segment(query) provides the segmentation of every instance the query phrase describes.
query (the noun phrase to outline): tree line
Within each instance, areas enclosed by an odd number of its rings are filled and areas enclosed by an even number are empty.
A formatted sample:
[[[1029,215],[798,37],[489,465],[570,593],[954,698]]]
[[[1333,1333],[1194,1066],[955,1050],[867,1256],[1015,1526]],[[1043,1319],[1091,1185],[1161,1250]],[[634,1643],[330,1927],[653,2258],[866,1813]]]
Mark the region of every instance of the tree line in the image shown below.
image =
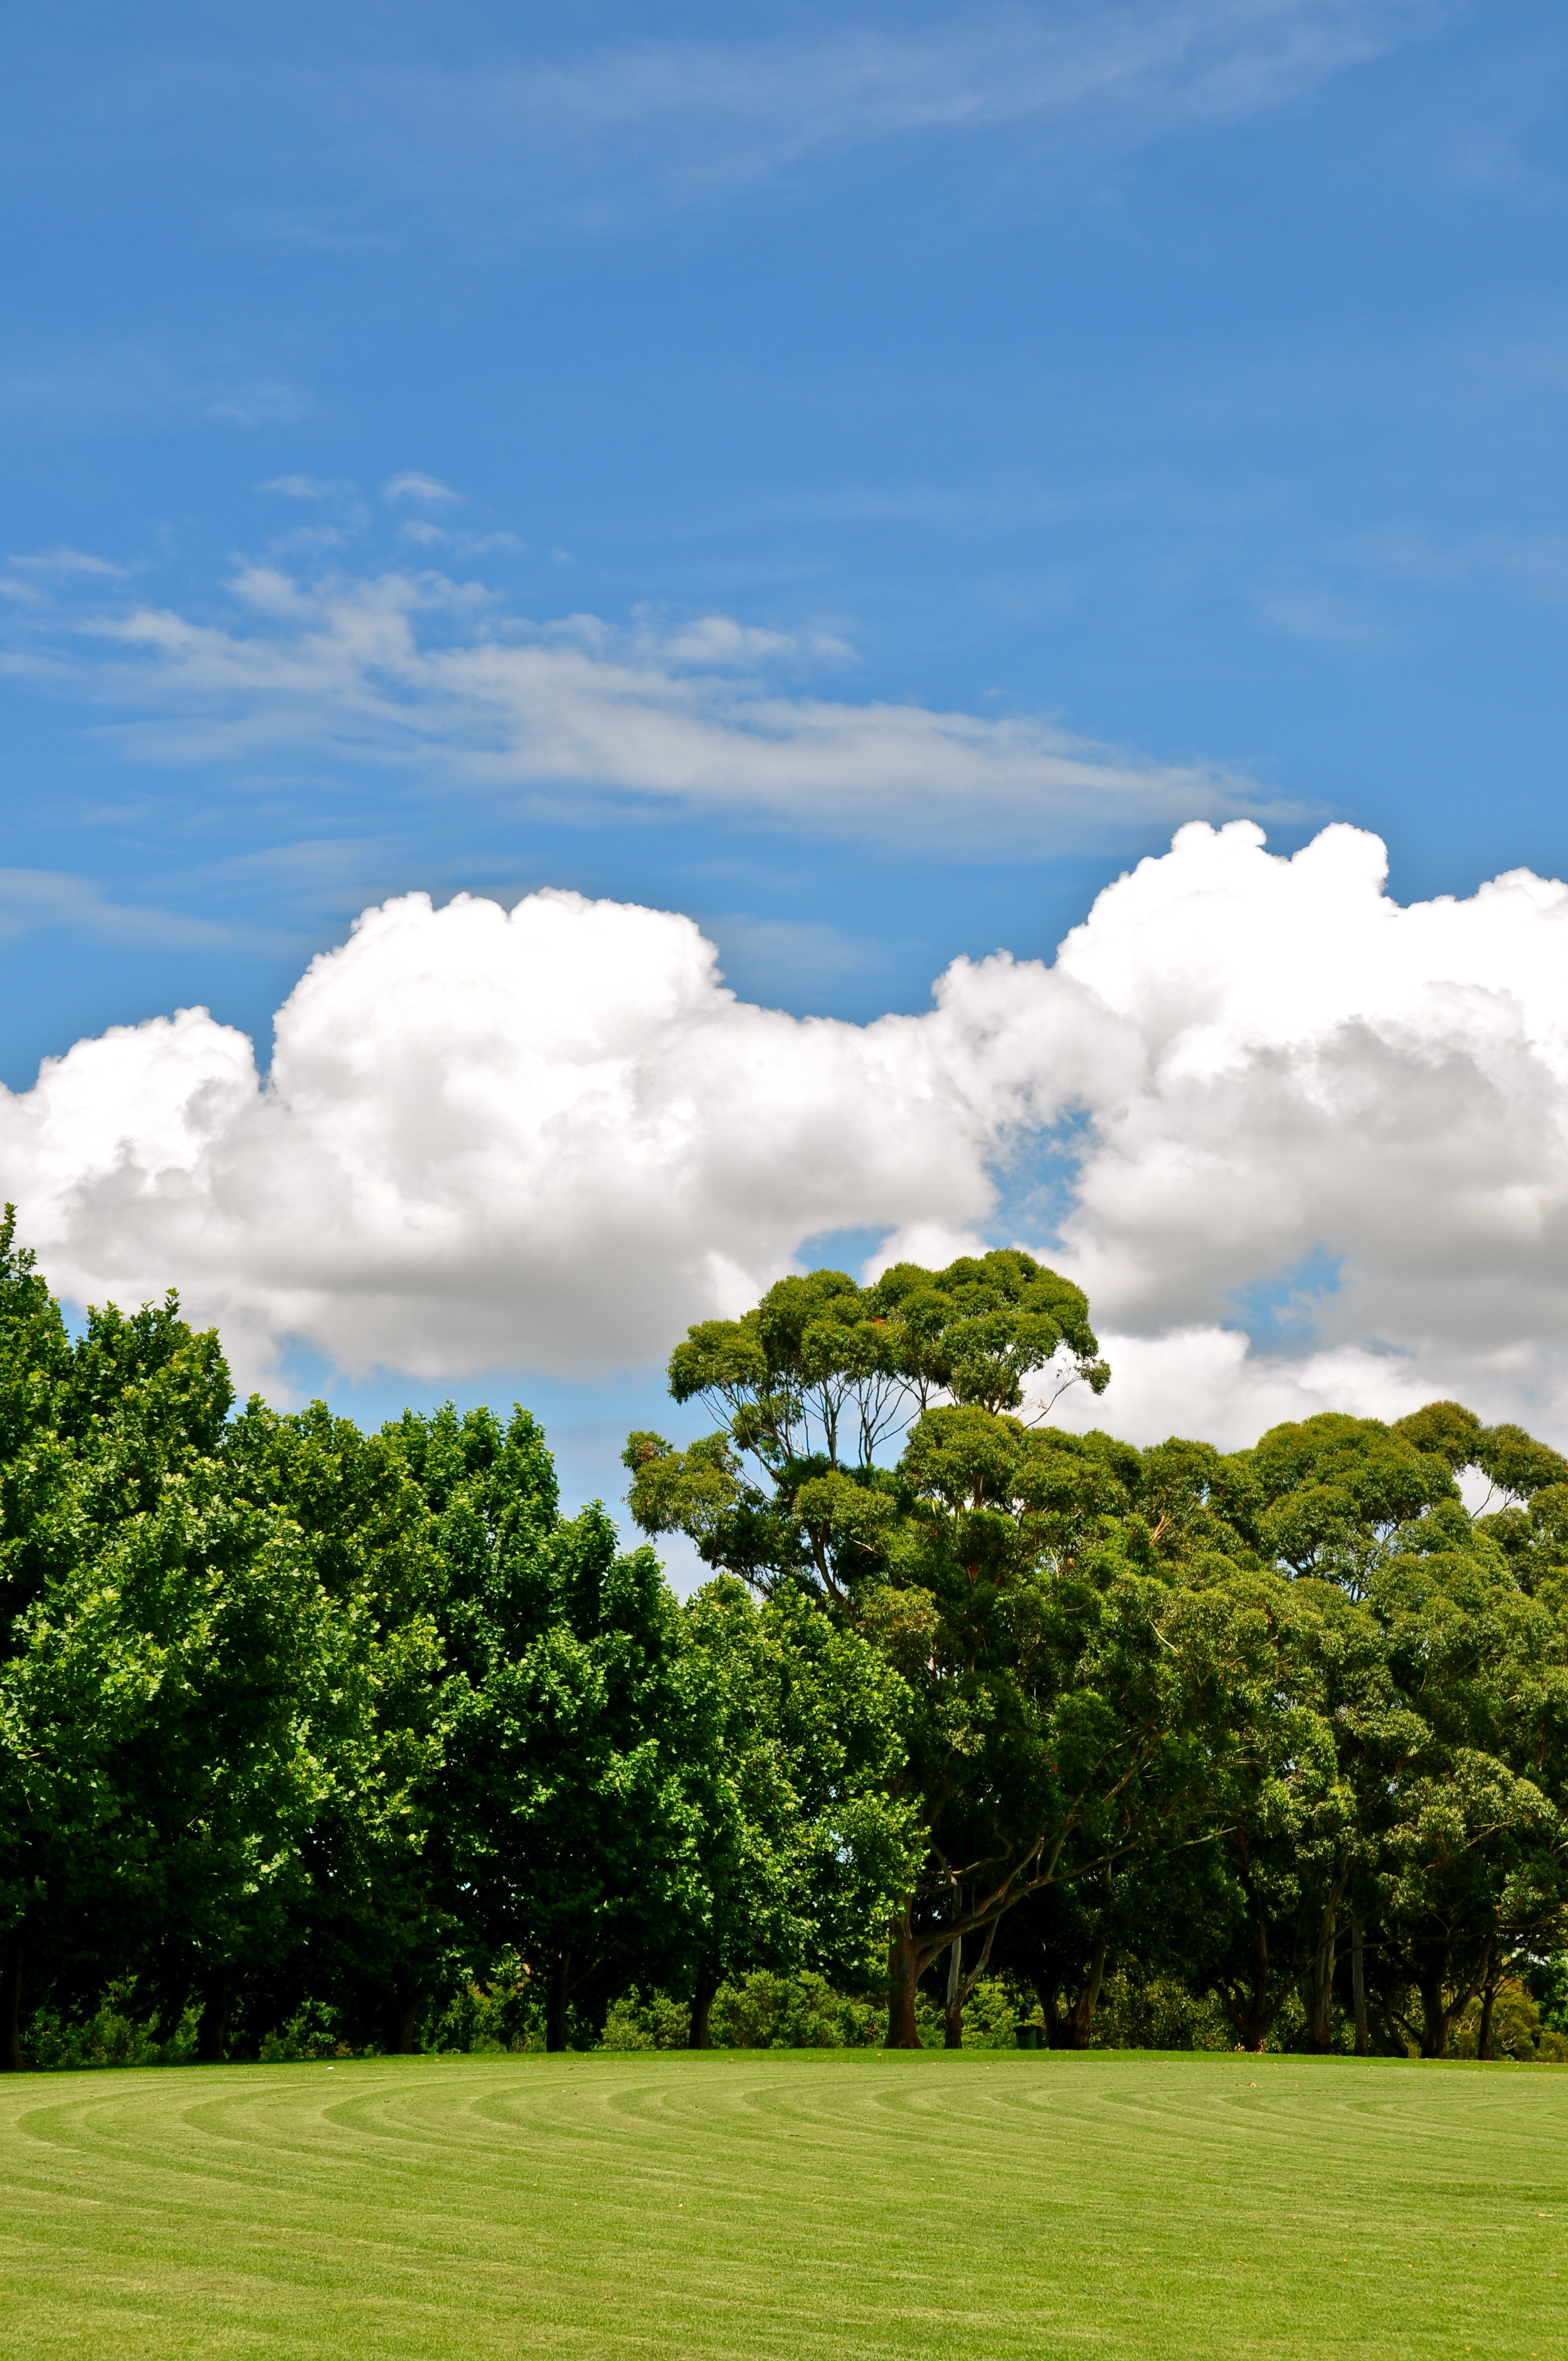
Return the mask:
[[[1552,1975],[1568,1938],[1568,1462],[1524,1433],[1442,1401],[1392,1423],[1329,1414],[1275,1428],[1247,1452],[1177,1440],[1146,1450],[1049,1422],[1056,1390],[1108,1380],[1081,1292],[1019,1251],[891,1269],[870,1287],[828,1270],[780,1281],[745,1318],[696,1326],[671,1358],[671,1394],[707,1408],[712,1432],[680,1450],[652,1433],[629,1439],[630,1508],[649,1542],[628,1552],[600,1505],[564,1516],[543,1434],[527,1411],[406,1413],[370,1435],[328,1411],[236,1405],[218,1340],[162,1306],[93,1311],[74,1336],[7,1213],[0,1240],[0,2059],[27,2063],[30,2026],[115,2005],[204,2059],[257,2053],[301,2012],[323,2011],[355,2047],[418,2048],[464,1994],[506,1987],[549,2048],[592,2038],[639,1994],[672,1994],[696,2047],[748,1978],[798,1976],[880,2009],[890,2046],[916,2044],[936,2008],[948,2044],[999,1977],[1058,2046],[1087,2044],[1105,1990],[1157,1979],[1219,2010],[1234,2042],[1443,2056],[1462,2018],[1489,2055],[1495,2007],[1520,1972]],[[694,1543],[709,1579],[677,1601],[651,1543],[677,1531]]]

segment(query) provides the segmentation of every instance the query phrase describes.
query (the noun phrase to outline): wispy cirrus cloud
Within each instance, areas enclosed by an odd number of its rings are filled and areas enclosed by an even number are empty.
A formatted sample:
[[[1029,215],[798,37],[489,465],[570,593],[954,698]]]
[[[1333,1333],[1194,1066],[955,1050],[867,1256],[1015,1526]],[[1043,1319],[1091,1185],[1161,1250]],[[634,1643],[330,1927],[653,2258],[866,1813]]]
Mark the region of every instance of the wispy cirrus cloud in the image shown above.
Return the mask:
[[[1195,817],[1297,813],[1257,782],[1213,764],[1161,763],[1071,733],[1047,717],[991,717],[824,691],[816,682],[853,669],[853,650],[834,634],[778,631],[713,615],[673,622],[646,612],[620,627],[586,614],[540,623],[512,617],[487,587],[431,572],[332,573],[309,580],[272,564],[248,564],[236,577],[229,614],[215,621],[136,601],[40,616],[26,608],[5,668],[115,713],[118,743],[131,758],[239,764],[288,754],[395,767],[465,787],[517,795],[582,819],[669,810],[708,811],[843,835],[939,844],[956,857],[1060,851]]]
[[[163,353],[151,345],[81,344],[22,358],[18,341],[12,358],[0,370],[0,415],[45,422],[55,431],[73,432],[107,426],[135,426],[159,421],[209,422],[250,430],[291,423],[309,411],[312,397],[302,386],[278,374]]]
[[[464,496],[436,478],[416,470],[404,470],[391,478],[384,488],[382,496],[389,503],[413,501],[422,505],[460,503]]]
[[[135,948],[218,947],[233,940],[231,930],[208,920],[164,909],[115,902],[106,896],[99,882],[66,872],[0,866],[0,942],[40,932],[60,931],[82,940]]]
[[[113,58],[99,66],[92,93],[101,151],[224,159],[223,212],[291,240],[325,247],[386,243],[411,203],[431,222],[496,232],[635,225],[724,203],[751,189],[808,187],[824,164],[932,137],[988,138],[988,172],[1000,134],[1044,130],[1025,159],[1036,176],[1071,172],[1092,146],[1124,148],[1290,104],[1347,71],[1441,30],[1465,9],[1448,0],[1070,0],[954,10],[861,0],[855,10],[727,11],[723,34],[648,34],[645,11],[609,8],[586,34],[567,12],[526,11],[506,27],[436,44],[391,21],[373,47],[323,25],[306,43],[264,23],[242,52],[193,39],[137,60],[133,91],[115,83],[128,70]],[[17,123],[15,146],[24,160],[59,124]],[[280,203],[277,158],[301,159]]]
[[[700,209],[834,159],[914,139],[1049,128],[1051,142],[1034,150],[1035,169],[1048,172],[1084,140],[1123,147],[1260,113],[1310,94],[1334,76],[1440,28],[1455,12],[1439,0],[1126,0],[1112,5],[992,7],[925,22],[874,14],[793,36],[723,41],[626,39],[548,61],[489,60],[483,72],[379,76],[374,116],[358,124],[358,138],[378,148],[394,126],[404,169],[423,182],[438,164],[445,201],[482,195],[488,210],[591,225],[622,221],[646,208]]]

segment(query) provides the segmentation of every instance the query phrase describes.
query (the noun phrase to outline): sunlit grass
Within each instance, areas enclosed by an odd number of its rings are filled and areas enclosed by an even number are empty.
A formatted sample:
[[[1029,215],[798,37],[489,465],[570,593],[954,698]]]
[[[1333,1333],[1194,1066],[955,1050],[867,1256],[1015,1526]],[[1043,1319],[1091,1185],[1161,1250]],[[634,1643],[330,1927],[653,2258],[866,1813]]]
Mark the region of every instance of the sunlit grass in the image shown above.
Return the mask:
[[[26,2077],[0,2084],[0,2354],[40,2361],[233,2355],[390,2361],[488,2361],[502,2356],[1487,2356],[1558,2361],[1568,2348],[1568,2070],[1440,2069],[1372,2061],[992,2054],[720,2053],[394,2060]]]

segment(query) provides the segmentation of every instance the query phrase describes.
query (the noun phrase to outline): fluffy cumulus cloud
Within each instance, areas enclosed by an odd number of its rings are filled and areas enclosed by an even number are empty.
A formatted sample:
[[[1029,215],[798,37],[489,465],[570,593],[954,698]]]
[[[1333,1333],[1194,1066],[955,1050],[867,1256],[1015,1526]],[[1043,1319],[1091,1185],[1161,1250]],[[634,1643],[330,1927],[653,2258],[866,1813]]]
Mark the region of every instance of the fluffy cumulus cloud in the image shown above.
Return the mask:
[[[435,1379],[499,1366],[583,1375],[656,1359],[689,1320],[741,1307],[815,1235],[848,1227],[883,1234],[881,1254],[934,1259],[1014,1229],[1087,1284],[1117,1376],[1095,1415],[1140,1436],[1180,1428],[1243,1441],[1268,1421],[1332,1404],[1391,1413],[1442,1389],[1568,1435],[1568,887],[1516,872],[1464,899],[1398,906],[1376,839],[1336,826],[1287,861],[1243,821],[1184,827],[1171,850],[1109,887],[1049,965],[997,957],[948,969],[927,1014],[856,1026],[750,1006],[725,989],[711,948],[684,917],[543,892],[511,910],[465,897],[438,911],[418,895],[366,913],[345,945],[316,960],[281,1011],[265,1081],[247,1039],[198,1010],[83,1042],[0,1105],[4,1182],[57,1284],[81,1299],[137,1300],[178,1282],[193,1314],[220,1321],[246,1378],[264,1373],[288,1339],[303,1339],[348,1371],[378,1366]],[[1069,1179],[1054,1236],[998,1220],[999,1184],[1026,1205],[1028,1175],[1047,1166]]]

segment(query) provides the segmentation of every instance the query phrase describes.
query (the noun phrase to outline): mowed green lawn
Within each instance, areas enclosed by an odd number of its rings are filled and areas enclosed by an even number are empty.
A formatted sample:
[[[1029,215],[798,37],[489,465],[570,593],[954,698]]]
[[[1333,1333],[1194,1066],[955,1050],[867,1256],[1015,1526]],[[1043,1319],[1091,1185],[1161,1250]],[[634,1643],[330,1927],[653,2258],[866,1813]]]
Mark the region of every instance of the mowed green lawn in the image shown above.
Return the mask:
[[[1400,2063],[1097,2055],[723,2053],[394,2060],[16,2078],[0,2085],[0,2352],[34,2361],[257,2355],[297,2361],[490,2361],[490,2356],[1568,2356],[1568,2070],[1426,2068]]]

